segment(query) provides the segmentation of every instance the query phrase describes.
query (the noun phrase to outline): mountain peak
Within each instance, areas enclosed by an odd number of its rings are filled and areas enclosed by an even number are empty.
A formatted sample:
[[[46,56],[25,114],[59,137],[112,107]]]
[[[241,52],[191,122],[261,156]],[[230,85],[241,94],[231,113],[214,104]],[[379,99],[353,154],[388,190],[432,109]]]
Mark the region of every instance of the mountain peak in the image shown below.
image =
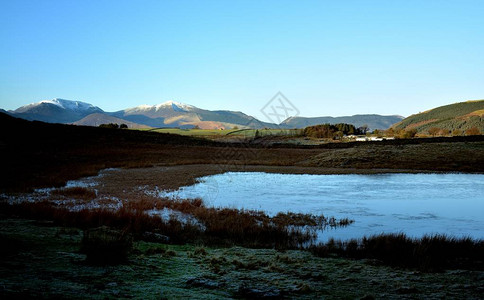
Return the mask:
[[[97,111],[102,111],[101,109],[89,103],[73,100],[68,100],[59,98],[55,98],[50,100],[44,100],[26,105],[19,108],[14,111],[17,113],[21,113],[26,112],[30,110],[40,108],[44,104],[55,105],[55,106],[64,110],[76,112]]]
[[[76,111],[83,111],[91,109],[95,109],[98,108],[91,104],[85,102],[73,100],[68,100],[59,98],[55,98],[51,100],[44,100],[24,106],[27,107],[32,107],[37,106],[43,104],[50,104],[55,105],[63,109],[71,110]]]
[[[72,123],[92,113],[103,112],[100,108],[85,102],[55,98],[51,100],[43,100],[38,102],[23,106],[10,113],[17,117],[26,118],[24,119],[43,121],[55,123]]]
[[[161,109],[171,108],[175,111],[180,112],[187,112],[195,108],[194,106],[174,101],[170,100],[159,104],[153,105],[147,105],[145,104],[125,110],[130,112],[139,111],[158,111]]]
[[[156,110],[158,110],[163,107],[172,107],[174,111],[187,111],[194,108],[194,106],[178,102],[170,100],[162,103],[155,106],[156,108]]]

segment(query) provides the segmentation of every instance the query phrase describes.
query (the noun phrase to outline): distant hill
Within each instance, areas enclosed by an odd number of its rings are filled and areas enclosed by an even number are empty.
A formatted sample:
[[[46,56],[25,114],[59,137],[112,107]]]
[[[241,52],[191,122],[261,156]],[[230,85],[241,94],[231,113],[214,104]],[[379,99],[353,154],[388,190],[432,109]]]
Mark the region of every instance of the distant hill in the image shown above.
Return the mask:
[[[45,100],[27,105],[21,107],[13,111],[8,112],[13,116],[28,120],[34,120],[52,123],[73,123],[93,113],[103,113],[103,110],[91,104],[79,101],[75,101],[56,98],[52,100]]]
[[[358,115],[338,117],[315,117],[311,118],[301,117],[291,117],[282,122],[281,125],[287,128],[304,128],[310,126],[328,123],[330,124],[345,123],[354,125],[356,127],[360,127],[364,125],[368,126],[370,130],[381,129],[386,129],[390,127],[394,124],[398,122],[402,121],[403,117],[394,115],[390,116],[385,116],[374,114],[369,114],[365,115]]]
[[[455,130],[464,132],[470,128],[475,127],[480,130],[481,133],[484,133],[484,100],[477,100],[473,101],[462,102],[439,107],[420,113],[412,115],[391,127],[396,130],[403,130],[416,129],[418,133],[425,134],[429,134],[429,130],[432,128],[436,128],[451,132]]]
[[[250,128],[275,127],[275,124],[265,123],[258,120],[241,112],[220,110],[212,111],[203,109],[190,105],[172,101],[168,101],[157,105],[143,105],[112,113],[110,115],[133,122],[147,125],[153,127],[170,127],[191,128],[197,126],[201,128],[211,129],[224,128],[232,128],[236,126],[240,128]]]
[[[143,105],[114,112],[105,112],[100,108],[85,102],[61,99],[56,98],[52,100],[45,100],[20,107],[16,110],[6,112],[12,116],[28,120],[34,120],[52,123],[58,123],[91,126],[99,126],[100,124],[111,123],[126,124],[130,127],[134,128],[147,127],[171,127],[190,128],[197,127],[205,129],[237,128],[274,128],[278,125],[260,121],[253,117],[237,111],[218,110],[212,111],[198,108],[191,105],[170,101],[155,105]]]
[[[139,124],[125,120],[108,115],[104,113],[94,113],[87,116],[80,120],[73,123],[71,123],[75,125],[92,126],[96,126],[96,127],[102,124],[107,124],[111,123],[120,124],[125,124],[130,128],[145,128],[150,127],[142,124]]]
[[[365,115],[359,115],[343,117],[318,117],[314,118],[294,117],[288,118],[279,125],[261,121],[240,111],[218,110],[207,110],[190,105],[173,101],[169,101],[155,105],[142,105],[114,112],[105,112],[101,108],[85,102],[61,99],[56,98],[52,100],[45,100],[27,105],[7,113],[13,116],[29,120],[35,120],[52,123],[59,123],[92,126],[108,123],[126,124],[133,128],[148,127],[159,128],[170,127],[189,128],[198,127],[204,129],[225,129],[237,127],[241,129],[250,128],[304,128],[309,126],[327,123],[348,123],[357,126],[367,125],[371,130],[378,129],[385,129],[404,118],[397,116]]]

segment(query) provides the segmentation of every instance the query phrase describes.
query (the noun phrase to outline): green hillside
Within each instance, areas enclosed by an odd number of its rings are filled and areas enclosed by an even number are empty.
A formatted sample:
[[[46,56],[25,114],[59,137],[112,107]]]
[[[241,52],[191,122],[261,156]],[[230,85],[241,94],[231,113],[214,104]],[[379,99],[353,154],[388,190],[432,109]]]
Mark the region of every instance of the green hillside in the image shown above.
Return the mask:
[[[472,132],[476,133],[476,127],[482,135],[484,132],[484,100],[475,100],[447,105],[439,107],[417,114],[408,117],[391,127],[395,130],[405,130],[416,129],[418,134],[431,135],[444,135],[451,134],[456,135],[469,134]]]

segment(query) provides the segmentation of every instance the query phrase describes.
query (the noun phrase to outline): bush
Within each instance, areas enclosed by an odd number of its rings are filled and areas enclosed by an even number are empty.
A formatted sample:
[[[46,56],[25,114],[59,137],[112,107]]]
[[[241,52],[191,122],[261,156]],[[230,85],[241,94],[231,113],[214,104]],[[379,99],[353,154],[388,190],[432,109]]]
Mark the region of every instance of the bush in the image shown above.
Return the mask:
[[[419,239],[414,239],[407,237],[404,233],[398,234],[384,234],[345,241],[337,241],[331,240],[324,244],[314,245],[309,248],[315,255],[323,257],[335,255],[351,258],[360,259],[366,258],[371,259],[375,259],[387,265],[406,268],[415,268],[425,271],[439,271],[447,269],[467,269],[484,270],[484,264],[482,260],[484,252],[484,241],[467,238],[456,238],[439,235],[425,236]]]
[[[353,134],[365,134],[367,129],[362,127],[360,128],[355,128],[355,126],[351,124],[341,123],[336,124],[325,124],[310,126],[306,127],[303,131],[303,135],[308,137],[323,138],[339,138],[344,135]]]
[[[132,249],[132,238],[129,234],[104,226],[96,228],[85,230],[83,238],[81,242],[81,253],[87,254],[87,262],[98,265],[112,265],[121,263],[127,261],[128,254]]]
[[[108,124],[103,124],[99,125],[100,128],[104,128],[117,129],[119,128],[119,125],[115,123],[110,123]]]
[[[462,136],[463,133],[462,130],[458,129],[454,129],[452,132],[452,136]]]
[[[441,129],[437,127],[432,127],[428,129],[428,133],[433,136],[434,136],[438,135]]]
[[[481,134],[480,130],[477,127],[473,127],[467,130],[466,131],[466,135],[479,135]]]
[[[408,129],[410,130],[405,130],[400,133],[400,138],[406,139],[413,138],[414,138],[417,133],[417,130],[415,129]]]
[[[71,187],[69,188],[65,188],[54,190],[50,193],[53,195],[58,196],[62,196],[68,198],[82,199],[89,200],[95,199],[97,197],[96,192],[86,188],[82,187]]]

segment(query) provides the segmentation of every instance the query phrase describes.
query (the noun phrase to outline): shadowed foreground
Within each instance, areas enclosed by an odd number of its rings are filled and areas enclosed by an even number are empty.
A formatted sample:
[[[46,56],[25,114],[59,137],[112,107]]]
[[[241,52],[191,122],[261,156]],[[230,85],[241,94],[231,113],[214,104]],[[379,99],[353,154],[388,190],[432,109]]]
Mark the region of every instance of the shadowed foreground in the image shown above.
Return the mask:
[[[262,228],[260,240],[253,240],[249,231],[282,220],[282,225],[291,227],[291,222],[310,222],[311,218],[285,218],[270,221],[263,216],[232,212],[230,218],[217,211],[205,209],[196,202],[183,202],[169,207],[192,213],[210,223],[215,237],[205,237],[197,230],[172,221],[165,223],[142,214],[144,210],[168,203],[149,198],[134,187],[172,189],[194,183],[197,177],[229,171],[261,171],[285,173],[337,174],[403,172],[484,172],[484,140],[482,136],[453,138],[400,140],[377,143],[339,143],[308,147],[278,144],[266,145],[257,140],[242,144],[227,144],[167,134],[49,124],[19,120],[0,113],[0,124],[3,129],[0,137],[1,165],[0,198],[23,197],[37,187],[62,187],[69,180],[96,175],[102,169],[116,167],[125,169],[101,180],[103,186],[96,191],[86,188],[53,190],[50,195],[52,202],[14,205],[2,204],[0,234],[1,249],[0,272],[0,294],[2,298],[24,297],[47,298],[268,298],[336,299],[343,298],[446,298],[479,299],[484,291],[482,241],[435,239],[429,246],[465,248],[455,256],[451,250],[443,251],[445,263],[438,262],[437,267],[427,264],[443,257],[432,257],[425,261],[425,255],[439,253],[438,249],[425,249],[425,243],[397,236],[376,237],[360,245],[356,242],[320,245],[311,251],[294,250],[298,244],[291,241],[283,247],[277,242],[291,236],[286,233],[278,237],[272,226]],[[104,232],[119,232],[120,237],[131,236],[128,241],[114,244],[127,247],[116,264],[106,265],[93,264],[87,255],[100,251],[96,241],[86,246],[82,231],[102,225],[109,226]],[[112,200],[125,199],[130,210],[119,214],[108,210],[69,212],[68,207],[57,209],[54,204],[59,200],[88,202],[103,195]],[[235,246],[265,247],[270,249],[249,249]],[[239,227],[241,220],[253,227]]]
[[[345,298],[386,299],[423,299],[479,299],[484,291],[484,273],[476,271],[455,270],[438,273],[423,273],[414,270],[396,269],[380,265],[378,260],[350,260],[338,258],[319,258],[306,251],[278,251],[270,249],[250,249],[237,247],[221,248],[201,247],[190,245],[170,245],[147,242],[137,242],[126,263],[113,266],[99,266],[88,264],[85,255],[79,252],[82,236],[81,231],[75,228],[55,227],[53,223],[1,218],[0,223],[0,238],[3,246],[7,243],[12,247],[2,247],[0,266],[0,296],[4,299],[14,297],[76,299],[134,298],[157,299],[189,298],[194,299],[260,298],[337,299]]]

